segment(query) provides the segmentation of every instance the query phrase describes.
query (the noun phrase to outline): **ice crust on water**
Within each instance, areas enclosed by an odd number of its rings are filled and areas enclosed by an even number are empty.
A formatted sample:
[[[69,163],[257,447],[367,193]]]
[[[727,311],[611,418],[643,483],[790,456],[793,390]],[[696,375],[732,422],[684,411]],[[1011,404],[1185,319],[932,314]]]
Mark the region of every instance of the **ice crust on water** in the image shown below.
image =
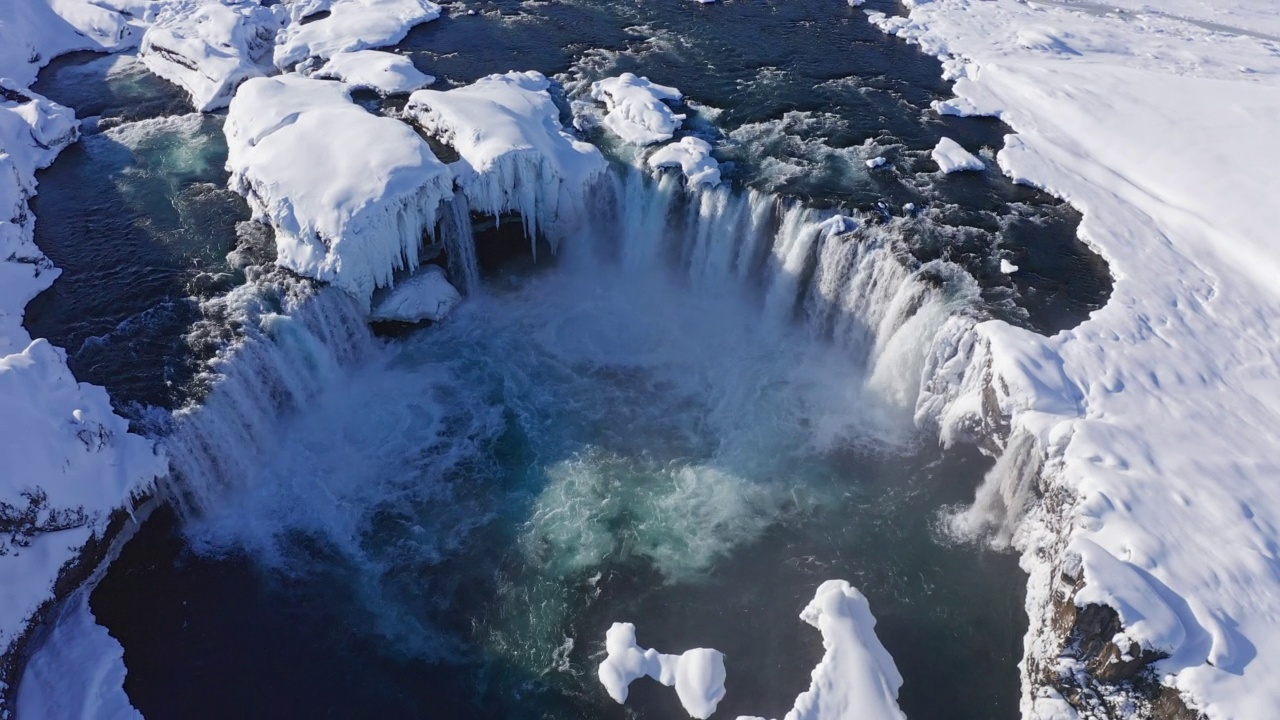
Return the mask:
[[[955,141],[947,137],[942,137],[932,151],[931,156],[938,165],[941,172],[948,174],[963,171],[979,171],[984,169],[985,165],[975,156],[967,151]]]
[[[413,26],[439,18],[441,7],[429,0],[295,0],[287,6],[292,22],[279,34],[274,54],[274,64],[283,69],[289,69],[311,57],[330,58],[340,53],[388,46],[401,42]],[[322,12],[329,12],[328,16],[304,24],[302,20]]]
[[[660,85],[628,72],[617,76],[594,82],[591,87],[591,97],[605,104],[607,112],[603,120],[604,126],[627,143],[642,146],[670,140],[686,116],[675,113],[664,101],[680,102],[684,97],[676,88]]]
[[[897,695],[903,681],[891,656],[880,642],[874,631],[876,622],[866,597],[845,580],[828,580],[818,587],[814,598],[799,615],[801,619],[822,632],[825,654],[813,671],[810,688],[799,696],[783,720],[837,720],[848,718],[863,720],[904,720],[905,716],[897,706]],[[757,717],[739,717],[738,720],[765,720]]]
[[[414,323],[426,320],[437,322],[444,319],[461,300],[461,295],[449,281],[443,268],[436,265],[426,265],[415,275],[399,283],[375,304],[370,319],[380,321],[396,321]]]
[[[403,122],[373,115],[351,102],[344,84],[291,74],[273,78],[256,78],[245,83],[232,101],[225,126],[231,187],[247,198],[256,218],[269,222],[276,230],[277,264],[307,277],[331,283],[349,292],[368,308],[374,289],[391,285],[395,271],[417,269],[423,234],[433,231],[441,202],[453,196],[450,170],[434,156],[424,140]]]
[[[384,95],[408,93],[434,83],[436,79],[419,71],[408,58],[394,53],[372,50],[353,51],[336,54],[310,77],[320,79],[334,79],[339,80],[354,88],[372,89]]]
[[[958,97],[940,109],[967,115],[997,115],[1016,131],[996,158],[1005,174],[1065,198],[1085,214],[1079,235],[1106,258],[1115,280],[1111,300],[1080,326],[1047,339],[996,321],[955,330],[954,348],[932,359],[919,417],[938,421],[944,439],[957,440],[1008,423],[1011,437],[1031,437],[1029,460],[1002,463],[1009,473],[989,475],[996,514],[1020,507],[1007,532],[1030,574],[1022,711],[1027,718],[1059,717],[1073,712],[1042,679],[1048,672],[1074,683],[1073,666],[1058,663],[1062,643],[1053,616],[1058,598],[1109,605],[1120,615],[1126,640],[1168,656],[1152,665],[1158,679],[1210,720],[1242,720],[1272,716],[1280,701],[1280,626],[1275,612],[1280,583],[1275,567],[1280,537],[1280,467],[1266,449],[1280,445],[1280,353],[1274,341],[1280,302],[1273,194],[1280,185],[1280,139],[1274,118],[1280,117],[1280,61],[1257,34],[1280,35],[1280,12],[1262,0],[1170,0],[1156,9],[1133,0],[1108,3],[1110,13],[1082,12],[1042,4],[909,1],[909,18],[870,14],[873,22],[942,58]],[[1081,574],[1082,590],[1059,579],[1063,573]],[[1010,440],[1005,453],[1025,452],[1026,442]]]
[[[606,634],[606,650],[608,654],[598,669],[598,676],[612,698],[620,704],[627,702],[630,682],[645,676],[674,687],[682,705],[691,717],[704,720],[712,715],[725,693],[724,683],[726,675],[723,654],[713,649],[695,648],[678,655],[663,654],[651,649],[641,648],[636,641],[636,627],[630,623],[614,623]]]
[[[456,182],[474,211],[496,216],[512,211],[520,213],[528,237],[544,232],[553,244],[574,228],[581,217],[590,185],[606,171],[607,163],[597,148],[568,134],[559,123],[559,111],[548,92],[549,80],[538,72],[513,72],[488,76],[466,86],[446,91],[421,90],[411,95],[405,112],[427,132],[455,149],[462,159],[452,164]]]
[[[656,150],[647,160],[649,167],[655,170],[671,167],[678,167],[684,174],[690,187],[714,187],[720,184],[719,162],[711,156],[712,146],[704,140],[690,136]]]
[[[137,39],[130,24],[106,2],[98,6],[67,0],[57,4],[58,16],[43,2],[3,3],[0,7],[0,82],[0,245],[0,456],[6,463],[0,477],[0,500],[21,515],[17,531],[0,538],[0,654],[7,654],[35,611],[50,597],[60,570],[94,534],[103,530],[109,513],[166,471],[166,465],[148,440],[128,433],[128,423],[114,413],[105,389],[77,382],[66,365],[65,353],[42,339],[32,339],[21,324],[26,304],[56,280],[59,272],[33,243],[34,218],[27,203],[36,191],[35,171],[49,166],[60,151],[78,138],[78,125],[72,111],[25,89],[37,69],[57,54],[73,50],[122,48]]]
[[[239,84],[249,78],[266,74],[272,70],[271,60],[276,34],[281,26],[281,17],[270,8],[261,6],[254,0],[176,0],[161,6],[154,21],[143,36],[140,55],[151,72],[181,87],[188,92],[196,109],[203,112],[225,107]]]

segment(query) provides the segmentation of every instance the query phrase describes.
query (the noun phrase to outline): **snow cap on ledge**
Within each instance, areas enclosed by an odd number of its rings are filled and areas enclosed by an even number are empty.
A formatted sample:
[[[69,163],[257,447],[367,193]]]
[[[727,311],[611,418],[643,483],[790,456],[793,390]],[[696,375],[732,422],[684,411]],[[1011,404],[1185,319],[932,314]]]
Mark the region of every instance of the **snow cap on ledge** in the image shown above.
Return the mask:
[[[401,42],[413,26],[439,18],[441,7],[429,0],[296,0],[288,6],[292,21],[279,35],[274,55],[275,65],[287,70],[310,57],[330,58],[340,53],[388,46]],[[304,23],[305,19],[327,11],[327,16]]]
[[[669,144],[655,151],[648,159],[648,165],[655,170],[668,167],[679,167],[685,175],[690,187],[705,185],[709,187],[716,187],[720,181],[719,162],[711,156],[712,146],[704,140],[690,136],[682,139],[678,142]]]
[[[320,79],[336,79],[354,88],[373,90],[383,95],[406,94],[434,83],[436,78],[418,71],[409,58],[393,53],[375,50],[361,50],[341,53],[334,56],[310,77]]]
[[[606,162],[597,148],[572,136],[561,127],[559,109],[550,97],[548,79],[538,72],[512,72],[487,76],[470,85],[446,91],[421,90],[412,94],[405,111],[428,133],[457,150],[462,159],[453,165],[457,184],[466,195],[473,210],[495,216],[512,211],[520,213],[530,242],[540,230],[554,243],[582,217],[588,186],[606,170]]]
[[[423,233],[433,231],[440,202],[452,196],[452,176],[413,129],[398,120],[376,116],[351,102],[342,83],[286,75],[274,78],[255,78],[245,83],[232,101],[225,126],[231,187],[246,196],[257,219],[270,222],[276,230],[277,264],[307,277],[329,282],[349,292],[368,308],[374,289],[392,284],[394,271],[417,268]]]
[[[680,102],[683,97],[678,89],[653,83],[647,78],[628,73],[594,82],[591,87],[591,97],[605,104],[607,111],[602,124],[625,142],[633,145],[642,146],[670,140],[686,116],[674,113],[663,101]]]
[[[678,655],[662,654],[652,649],[643,649],[636,643],[635,626],[630,623],[614,623],[606,634],[606,650],[608,655],[598,668],[598,676],[612,698],[621,705],[627,701],[630,682],[647,675],[667,686],[674,686],[681,703],[691,717],[704,720],[712,715],[725,693],[724,682],[726,677],[723,654],[713,649],[695,648]]]

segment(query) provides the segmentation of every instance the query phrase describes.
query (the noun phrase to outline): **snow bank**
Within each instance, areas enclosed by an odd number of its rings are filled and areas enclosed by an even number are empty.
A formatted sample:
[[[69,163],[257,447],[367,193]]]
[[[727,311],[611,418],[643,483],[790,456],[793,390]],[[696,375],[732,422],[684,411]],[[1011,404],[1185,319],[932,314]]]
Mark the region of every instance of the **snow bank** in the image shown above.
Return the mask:
[[[368,306],[374,289],[392,284],[394,271],[417,268],[424,233],[433,231],[440,203],[453,194],[449,168],[437,160],[421,137],[401,121],[373,115],[351,102],[342,83],[286,75],[275,78],[255,78],[245,83],[233,98],[224,128],[228,143],[228,166],[231,187],[248,199],[255,217],[275,227],[277,264],[305,276],[335,284]]]
[[[189,94],[196,109],[202,112],[225,107],[237,87],[248,78],[266,74],[271,68],[270,62],[276,34],[282,24],[276,14],[252,0],[178,0],[163,6],[143,37],[140,55],[151,72],[185,89]]]
[[[690,187],[705,185],[709,187],[716,187],[720,181],[719,163],[711,154],[712,146],[704,140],[694,137],[685,137],[678,142],[667,145],[654,152],[648,159],[648,165],[655,170],[668,167],[679,167],[684,174]]]
[[[1064,708],[1058,689],[1088,684],[1056,619],[1062,603],[1114,607],[1125,630],[1111,641],[1129,658],[1132,640],[1161,683],[1211,720],[1270,717],[1280,705],[1280,571],[1280,464],[1270,450],[1280,445],[1280,347],[1275,342],[1280,307],[1280,244],[1275,233],[1274,192],[1279,186],[1280,61],[1261,34],[1280,36],[1280,13],[1263,0],[1171,0],[1155,9],[1127,0],[1096,7],[951,0],[910,4],[909,19],[872,14],[872,21],[940,57],[959,97],[947,104],[968,114],[995,114],[1016,130],[996,159],[1006,174],[1067,199],[1085,214],[1079,234],[1107,259],[1115,279],[1111,300],[1085,323],[1048,339],[996,322],[958,333],[952,355],[937,358],[935,379],[920,408],[952,435],[983,425],[1005,437],[1030,436],[1035,449],[1030,497],[1012,537],[1031,576],[1027,608],[1031,620],[1023,669],[1025,717],[1048,717]],[[993,477],[1017,505],[1027,481]],[[1130,692],[1112,685],[1115,712],[1144,712],[1141,702],[1123,711]]]
[[[904,720],[905,716],[899,709],[896,700],[902,680],[891,657],[873,632],[876,622],[865,596],[844,580],[829,580],[819,587],[814,598],[800,615],[801,619],[822,632],[825,655],[813,671],[810,689],[798,696],[792,709],[785,715],[785,720],[835,720],[845,718],[864,720]],[[737,720],[764,720],[741,717]]]
[[[292,21],[279,35],[274,55],[274,64],[283,69],[289,69],[311,57],[330,58],[340,53],[394,45],[404,39],[413,26],[439,18],[441,7],[429,0],[295,0],[289,7]],[[302,22],[307,18],[325,12],[329,14],[313,21]]]
[[[137,4],[137,0],[8,0],[0,4],[0,77],[8,78],[19,87],[27,87],[34,82],[37,71],[58,55],[81,50],[103,51],[108,52],[136,46],[141,35],[134,23],[138,22],[120,11]]]
[[[454,147],[462,159],[453,165],[456,181],[475,211],[496,216],[509,211],[519,212],[531,240],[539,230],[549,234],[553,244],[560,238],[553,233],[568,234],[582,215],[588,188],[607,168],[605,160],[596,148],[569,135],[560,125],[559,112],[548,91],[550,82],[538,72],[512,72],[483,78],[470,85],[447,91],[421,90],[411,95],[406,111],[427,133]]]
[[[79,137],[73,112],[3,79],[0,94],[0,456],[6,463],[0,477],[0,632],[0,654],[8,653],[39,606],[51,597],[58,572],[105,523],[108,514],[165,472],[164,460],[155,454],[151,442],[127,432],[127,422],[113,413],[106,390],[77,382],[66,366],[65,353],[42,339],[32,340],[22,326],[24,308],[31,299],[50,286],[59,273],[33,243],[34,220],[27,203],[36,190],[35,171],[48,166],[62,149]]]
[[[686,116],[674,113],[663,101],[681,102],[683,96],[676,88],[656,84],[628,72],[616,77],[605,79],[592,83],[590,97],[605,104],[607,111],[602,124],[627,143],[642,146],[670,140]]]
[[[376,304],[370,317],[376,321],[394,321],[414,323],[426,320],[437,322],[444,319],[461,300],[460,292],[447,280],[445,271],[437,265],[427,265],[418,273],[406,280],[401,282]]]
[[[942,137],[931,153],[931,157],[938,165],[942,173],[947,174],[962,171],[981,171],[986,167],[977,157],[970,153],[953,140],[947,137]]]
[[[723,654],[715,650],[697,647],[678,655],[660,654],[656,650],[640,648],[636,641],[634,625],[629,623],[614,623],[606,633],[606,650],[608,655],[599,667],[598,676],[615,702],[626,703],[631,682],[646,675],[669,687],[674,686],[681,703],[691,717],[702,719],[710,717],[725,694],[724,683],[726,677]]]
[[[97,720],[141,720],[142,716],[132,705],[123,688],[126,674],[122,646],[105,628],[97,624],[89,608],[87,592],[82,592],[69,602],[55,622],[52,631],[26,665],[17,695],[17,716],[27,718],[93,718]]]
[[[418,71],[411,61],[406,57],[392,53],[374,50],[361,50],[336,54],[310,77],[320,79],[337,79],[355,88],[371,89],[385,95],[408,93],[434,83],[436,78]]]

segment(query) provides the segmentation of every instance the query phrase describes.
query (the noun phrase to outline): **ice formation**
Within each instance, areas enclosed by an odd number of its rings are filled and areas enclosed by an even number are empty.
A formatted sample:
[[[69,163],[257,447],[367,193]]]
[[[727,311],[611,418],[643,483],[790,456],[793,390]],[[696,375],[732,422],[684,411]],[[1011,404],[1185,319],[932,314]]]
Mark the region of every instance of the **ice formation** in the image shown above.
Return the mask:
[[[340,53],[394,45],[402,40],[413,26],[438,18],[442,8],[429,0],[293,0],[288,7],[292,21],[279,35],[274,53],[274,64],[283,69],[290,69],[311,57],[330,58]]]
[[[885,166],[889,160],[883,157],[876,157],[867,160],[865,164],[868,169],[876,169]]]
[[[656,150],[648,159],[648,166],[656,170],[669,167],[679,167],[684,174],[690,187],[700,186],[715,187],[720,183],[719,163],[711,154],[712,146],[704,140],[690,136]]]
[[[448,280],[443,269],[436,265],[426,265],[415,275],[399,283],[374,305],[370,318],[377,321],[394,321],[415,323],[427,320],[437,322],[444,319],[461,300],[461,295]]]
[[[344,84],[292,75],[255,79],[245,82],[232,101],[224,128],[229,147],[228,162],[232,187],[246,197],[258,220],[269,221],[276,231],[277,265],[345,289],[368,307],[374,289],[390,285],[397,270],[417,268],[424,234],[433,230],[441,202],[453,195],[450,170],[434,156],[424,140],[405,123],[371,114],[350,101]]]
[[[249,78],[265,74],[272,69],[271,57],[280,21],[276,13],[252,0],[178,0],[162,6],[143,38],[140,55],[151,72],[181,87],[188,92],[197,111],[207,111],[225,107],[239,84]]]
[[[605,104],[607,109],[603,124],[626,143],[642,146],[670,140],[686,116],[674,113],[664,101],[680,102],[683,96],[677,89],[657,84],[628,72],[616,77],[608,78],[592,83],[590,97]]]
[[[905,716],[898,707],[896,699],[903,681],[891,656],[880,642],[874,631],[876,622],[865,596],[846,581],[830,580],[820,585],[813,599],[800,615],[801,619],[822,632],[825,654],[813,671],[810,688],[799,695],[784,720],[835,720],[847,718],[862,720],[904,720]],[[764,720],[760,718],[741,717],[737,720]]]
[[[1097,638],[1150,669],[1174,696],[1211,720],[1271,717],[1280,700],[1280,633],[1275,598],[1280,595],[1276,548],[1280,546],[1280,466],[1266,449],[1280,445],[1280,353],[1274,341],[1280,304],[1272,196],[1280,183],[1280,139],[1274,118],[1280,117],[1280,62],[1263,38],[1280,36],[1280,18],[1272,2],[1171,0],[1154,9],[1135,0],[1119,0],[1103,14],[1041,4],[911,1],[906,19],[870,13],[872,21],[941,58],[958,96],[942,110],[998,116],[1015,130],[996,159],[1004,173],[1067,199],[1085,214],[1079,235],[1106,258],[1116,280],[1110,301],[1080,326],[1047,338],[996,321],[957,331],[954,349],[933,359],[920,415],[937,419],[945,439],[981,432],[1034,438],[1030,481],[992,476],[1015,505],[1031,493],[1011,538],[1031,576],[1026,607],[1031,620],[1023,669],[1023,715],[1029,719],[1074,716],[1063,690],[1100,681],[1084,672],[1104,659],[1075,656],[1057,618],[1093,604],[1113,607],[1125,629],[1114,638]],[[1122,683],[1098,693],[1099,702],[1140,703]]]
[[[320,79],[337,79],[354,88],[370,89],[385,95],[408,93],[434,83],[436,79],[419,71],[407,57],[393,53],[374,50],[362,50],[351,52],[345,52],[335,55],[310,77]]]
[[[121,16],[99,6],[69,1],[58,5],[65,18],[47,12],[45,3],[4,3],[0,8],[0,30],[6,38],[23,37],[22,52],[15,56],[8,41],[0,47],[0,129],[0,456],[6,464],[0,479],[0,520],[8,527],[0,541],[0,654],[10,653],[32,615],[51,596],[59,572],[106,523],[108,514],[165,472],[165,461],[155,453],[151,442],[128,432],[128,422],[114,414],[105,389],[77,382],[66,365],[65,353],[42,339],[32,339],[21,325],[26,304],[55,280],[59,273],[33,243],[34,218],[27,203],[36,191],[35,172],[50,165],[58,153],[79,136],[73,112],[26,89],[23,80],[33,79],[35,68],[63,51],[119,47],[129,41],[133,29]]]
[[[548,92],[550,82],[538,72],[513,72],[488,76],[466,86],[447,91],[421,90],[411,95],[406,111],[425,131],[454,148],[462,158],[452,165],[458,187],[464,192],[473,210],[495,216],[511,211],[520,213],[530,239],[538,232],[549,233],[553,243],[560,239],[553,234],[571,232],[577,219],[581,217],[589,186],[606,170],[606,161],[596,148],[569,135],[560,124],[559,111]]]
[[[612,698],[621,704],[626,702],[630,683],[646,675],[668,686],[674,686],[681,703],[690,716],[702,720],[710,717],[725,694],[724,683],[726,675],[723,654],[713,649],[695,648],[678,655],[662,654],[652,649],[643,649],[636,643],[635,626],[630,623],[614,623],[606,633],[606,650],[608,654],[598,669],[599,678]]]
[[[985,165],[976,157],[950,138],[942,137],[930,154],[932,158],[938,165],[941,171],[946,174],[963,171],[979,171],[984,169]]]

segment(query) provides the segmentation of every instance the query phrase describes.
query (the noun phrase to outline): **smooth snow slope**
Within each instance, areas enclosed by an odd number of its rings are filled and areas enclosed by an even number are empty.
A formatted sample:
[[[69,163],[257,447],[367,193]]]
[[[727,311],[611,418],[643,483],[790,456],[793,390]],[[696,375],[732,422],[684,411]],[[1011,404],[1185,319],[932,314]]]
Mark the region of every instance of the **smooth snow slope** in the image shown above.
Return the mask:
[[[1035,505],[1012,537],[1031,573],[1027,667],[1053,668],[1059,641],[1052,617],[1054,597],[1070,597],[1072,576],[1084,573],[1075,604],[1104,603],[1119,611],[1129,639],[1169,656],[1154,665],[1162,680],[1210,718],[1246,720],[1273,716],[1280,700],[1280,473],[1274,449],[1280,445],[1280,295],[1276,195],[1280,183],[1280,53],[1266,35],[1280,36],[1280,9],[1267,0],[1169,1],[1154,14],[1112,13],[1095,4],[1076,8],[997,1],[910,2],[909,20],[872,14],[872,21],[942,58],[958,97],[939,106],[941,112],[996,115],[1016,130],[997,159],[1006,174],[1066,198],[1085,213],[1079,234],[1107,259],[1116,280],[1110,302],[1079,327],[1048,339],[993,321],[960,339],[955,356],[935,358],[931,394],[920,403],[921,418],[939,421],[947,440],[1011,414],[1013,437],[1029,436],[1044,453],[1043,503]],[[1047,718],[1065,706],[1024,667],[1024,715]],[[1021,504],[1017,483],[993,474],[1005,507],[987,508],[997,516]],[[1075,668],[1064,660],[1056,670],[1069,675]]]

